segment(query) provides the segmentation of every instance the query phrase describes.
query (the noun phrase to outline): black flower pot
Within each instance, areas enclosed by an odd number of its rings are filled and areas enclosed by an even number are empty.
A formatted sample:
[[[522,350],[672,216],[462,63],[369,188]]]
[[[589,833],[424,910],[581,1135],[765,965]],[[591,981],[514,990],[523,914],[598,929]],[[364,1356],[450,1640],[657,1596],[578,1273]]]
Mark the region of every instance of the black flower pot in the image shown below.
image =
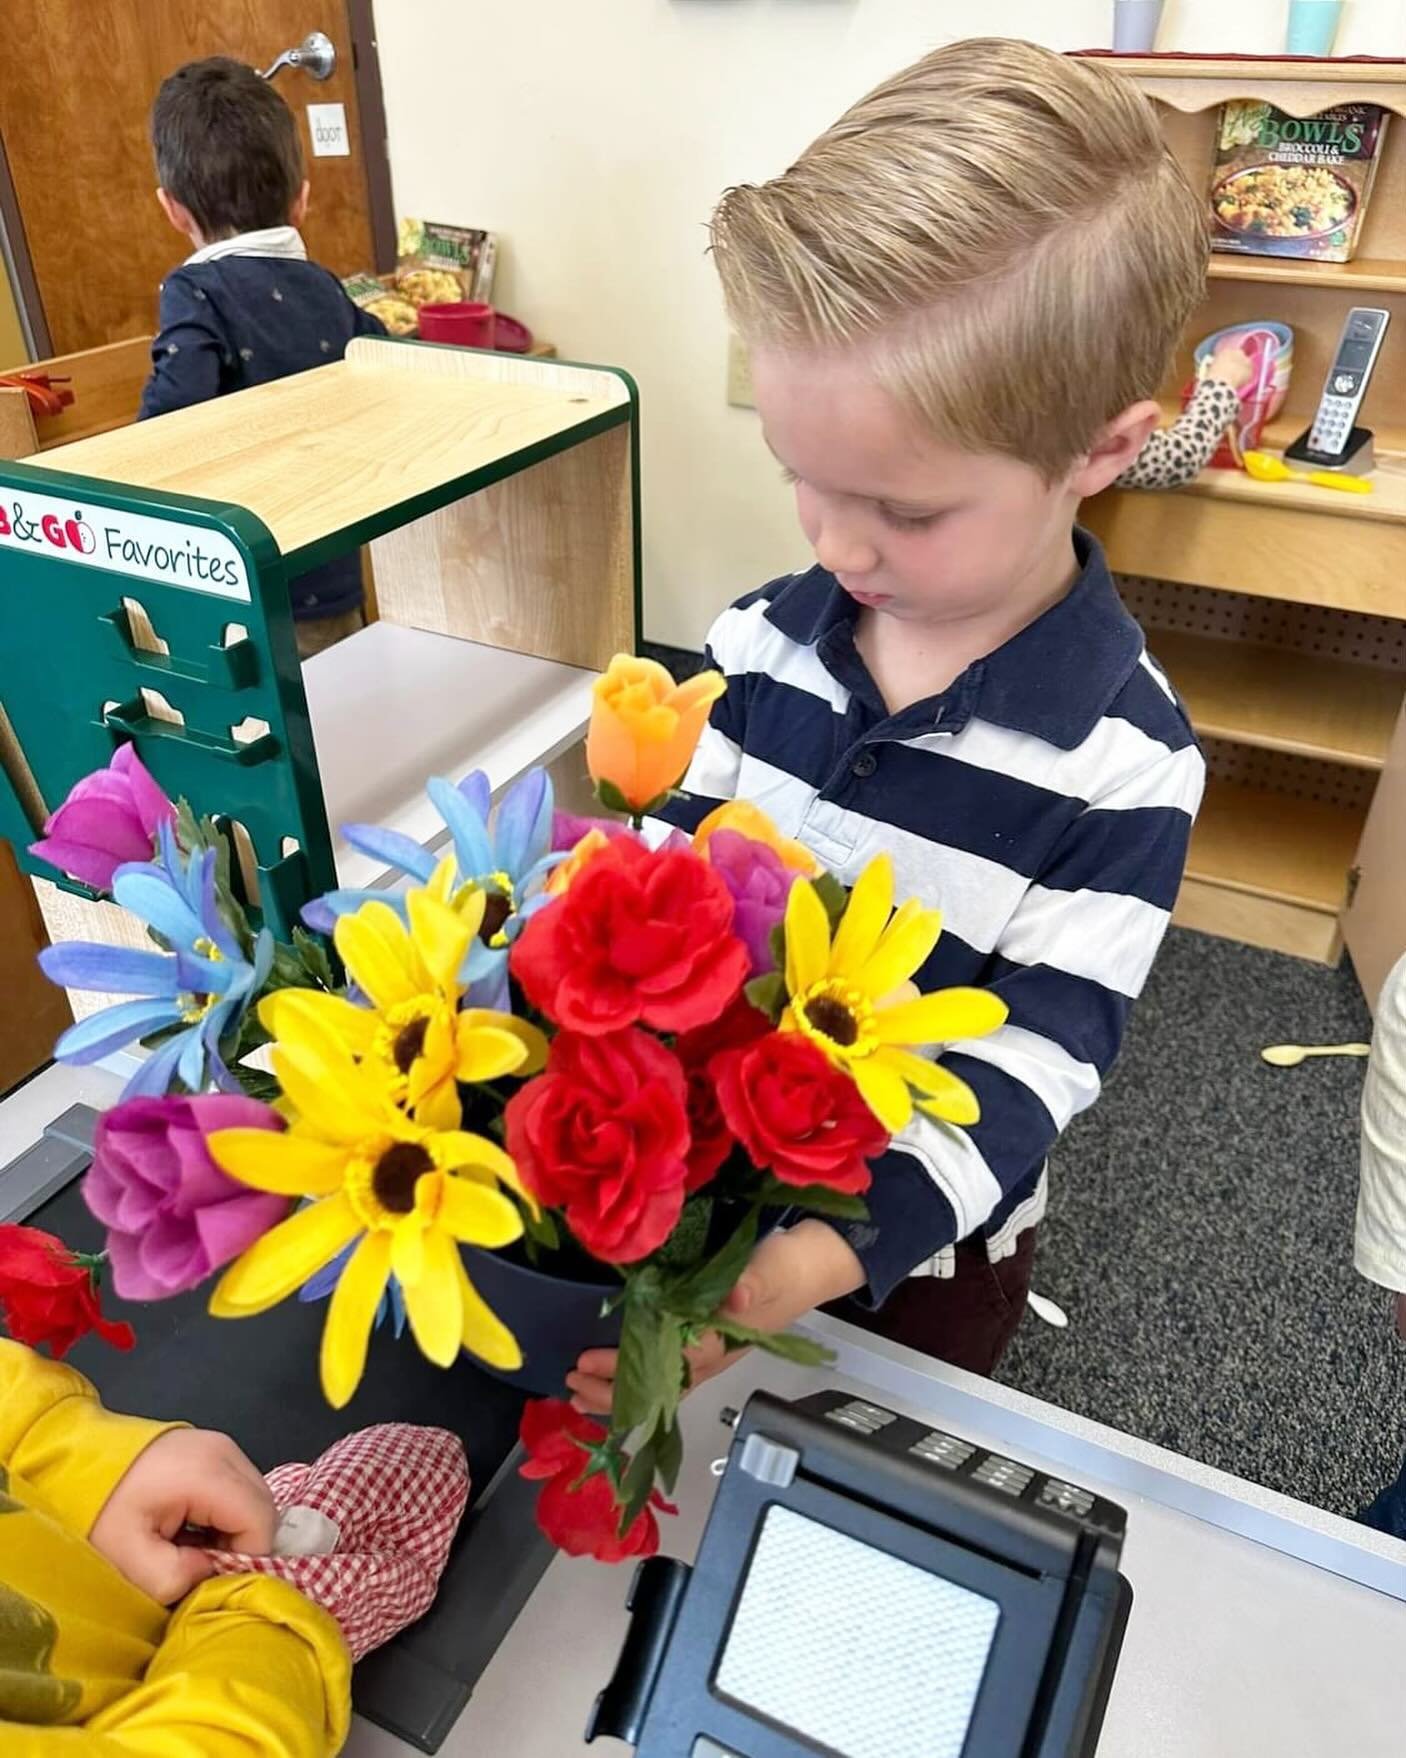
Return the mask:
[[[523,1356],[523,1367],[515,1372],[499,1371],[474,1360],[484,1371],[537,1397],[565,1396],[565,1379],[584,1349],[618,1346],[623,1321],[619,1310],[603,1317],[602,1304],[620,1288],[620,1280],[602,1266],[598,1279],[579,1279],[535,1267],[518,1254],[465,1246],[462,1253],[471,1283],[487,1304],[518,1340]]]

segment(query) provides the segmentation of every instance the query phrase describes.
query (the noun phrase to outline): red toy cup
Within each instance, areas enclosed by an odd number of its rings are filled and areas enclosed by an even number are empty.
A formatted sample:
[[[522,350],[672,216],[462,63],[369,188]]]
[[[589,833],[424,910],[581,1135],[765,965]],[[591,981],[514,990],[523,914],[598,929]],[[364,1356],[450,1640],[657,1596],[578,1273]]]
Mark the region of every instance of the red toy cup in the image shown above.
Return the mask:
[[[482,349],[493,349],[495,340],[496,314],[490,305],[480,302],[457,302],[422,305],[419,310],[419,333],[422,340]]]

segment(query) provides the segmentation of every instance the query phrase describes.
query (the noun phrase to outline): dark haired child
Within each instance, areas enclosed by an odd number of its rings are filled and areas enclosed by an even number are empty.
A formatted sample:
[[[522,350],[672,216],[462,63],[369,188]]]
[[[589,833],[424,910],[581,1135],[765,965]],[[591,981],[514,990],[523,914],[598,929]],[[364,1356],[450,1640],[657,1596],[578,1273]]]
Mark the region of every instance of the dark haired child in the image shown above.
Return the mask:
[[[163,82],[152,109],[151,130],[162,210],[194,251],[163,283],[152,373],[143,392],[140,418],[155,416],[338,360],[357,334],[385,335],[380,321],[355,307],[334,275],[309,260],[299,232],[310,194],[295,119],[281,96],[248,65],[216,56],[184,66]],[[291,583],[301,657],[320,651],[364,623],[361,560],[354,554],[308,571]]]

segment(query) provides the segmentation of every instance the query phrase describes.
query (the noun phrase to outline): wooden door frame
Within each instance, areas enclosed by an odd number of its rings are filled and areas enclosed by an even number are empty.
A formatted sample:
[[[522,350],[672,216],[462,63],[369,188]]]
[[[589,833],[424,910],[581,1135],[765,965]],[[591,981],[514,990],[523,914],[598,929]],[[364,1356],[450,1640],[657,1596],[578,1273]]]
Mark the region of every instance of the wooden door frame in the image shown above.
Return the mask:
[[[372,0],[343,0],[348,23],[353,81],[357,97],[360,134],[375,270],[383,273],[395,267],[397,234],[388,150],[387,125]],[[19,318],[33,360],[50,358],[54,350],[17,194],[3,142],[0,137],[0,272],[8,274]]]

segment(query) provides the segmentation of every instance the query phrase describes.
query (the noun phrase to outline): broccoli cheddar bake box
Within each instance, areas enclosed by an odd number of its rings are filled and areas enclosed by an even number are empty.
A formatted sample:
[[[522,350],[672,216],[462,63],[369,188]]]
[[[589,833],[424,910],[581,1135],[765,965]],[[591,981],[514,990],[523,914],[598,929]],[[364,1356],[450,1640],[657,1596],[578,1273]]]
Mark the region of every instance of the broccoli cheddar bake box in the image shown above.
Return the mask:
[[[1347,262],[1353,256],[1364,219],[1389,117],[1380,106],[1345,104],[1308,117],[1294,117],[1263,101],[1237,100],[1222,106],[1210,195],[1215,251]]]

